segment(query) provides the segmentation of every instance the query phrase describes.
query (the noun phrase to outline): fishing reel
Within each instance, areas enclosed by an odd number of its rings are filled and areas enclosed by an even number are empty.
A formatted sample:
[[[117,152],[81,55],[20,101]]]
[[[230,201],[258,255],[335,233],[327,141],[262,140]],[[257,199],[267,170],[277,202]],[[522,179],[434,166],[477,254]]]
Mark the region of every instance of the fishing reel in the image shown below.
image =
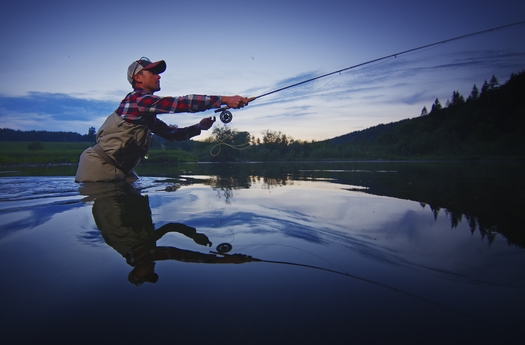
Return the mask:
[[[222,122],[226,124],[232,121],[233,116],[231,112],[227,110],[223,110],[220,115],[219,117]]]
[[[222,243],[217,246],[216,251],[221,254],[223,254],[231,251],[232,249],[232,245],[229,243]]]
[[[233,117],[232,113],[228,110],[230,108],[225,107],[215,110],[215,113],[221,112],[219,117],[222,123],[226,124],[232,121]]]

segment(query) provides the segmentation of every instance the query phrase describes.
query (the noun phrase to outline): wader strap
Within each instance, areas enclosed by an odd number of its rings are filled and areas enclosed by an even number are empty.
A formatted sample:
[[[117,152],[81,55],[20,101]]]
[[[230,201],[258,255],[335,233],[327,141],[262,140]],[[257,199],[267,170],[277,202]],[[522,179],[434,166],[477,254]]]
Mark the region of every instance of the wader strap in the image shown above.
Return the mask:
[[[129,171],[116,163],[111,157],[107,155],[100,145],[97,144],[92,147],[93,149],[99,156],[101,158],[106,162],[111,165],[122,171],[127,175]]]

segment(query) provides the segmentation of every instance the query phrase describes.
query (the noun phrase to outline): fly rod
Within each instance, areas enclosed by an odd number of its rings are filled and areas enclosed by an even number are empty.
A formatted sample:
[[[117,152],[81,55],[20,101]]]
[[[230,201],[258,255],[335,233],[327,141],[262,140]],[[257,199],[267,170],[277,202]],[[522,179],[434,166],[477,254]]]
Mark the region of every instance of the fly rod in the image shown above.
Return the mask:
[[[463,39],[474,36],[485,34],[489,32],[496,31],[515,26],[525,24],[525,21],[521,21],[514,23],[505,25],[479,31],[451,38],[428,44],[417,47],[371,60],[335,71],[318,76],[296,83],[271,91],[262,94],[257,96],[248,98],[248,102],[288,89],[310,82],[336,74],[340,73],[359,67],[380,61],[391,58],[395,58],[398,56],[435,46]],[[223,123],[228,123],[232,121],[233,116],[229,110],[229,107],[223,107],[216,110],[215,113],[221,112],[220,118]]]

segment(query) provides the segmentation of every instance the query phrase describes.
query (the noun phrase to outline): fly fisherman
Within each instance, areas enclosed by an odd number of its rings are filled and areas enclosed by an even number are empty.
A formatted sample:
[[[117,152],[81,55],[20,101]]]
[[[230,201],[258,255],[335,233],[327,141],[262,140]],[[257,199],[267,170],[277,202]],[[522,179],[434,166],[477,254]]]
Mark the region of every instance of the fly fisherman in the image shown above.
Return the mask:
[[[201,130],[209,130],[215,121],[215,117],[204,118],[197,124],[183,128],[168,125],[156,117],[158,113],[199,112],[214,108],[219,108],[224,105],[230,108],[241,108],[248,104],[248,99],[240,96],[223,96],[191,95],[179,97],[160,97],[152,94],[160,90],[160,74],[166,70],[166,64],[164,60],[153,62],[144,57],[130,64],[127,73],[127,78],[134,90],[127,95],[121,102],[117,110],[110,115],[99,129],[96,138],[96,145],[85,150],[81,155],[75,179],[76,182],[100,181],[120,181],[133,182],[139,178],[133,170],[148,152],[153,133],[169,141],[182,141],[201,134]]]

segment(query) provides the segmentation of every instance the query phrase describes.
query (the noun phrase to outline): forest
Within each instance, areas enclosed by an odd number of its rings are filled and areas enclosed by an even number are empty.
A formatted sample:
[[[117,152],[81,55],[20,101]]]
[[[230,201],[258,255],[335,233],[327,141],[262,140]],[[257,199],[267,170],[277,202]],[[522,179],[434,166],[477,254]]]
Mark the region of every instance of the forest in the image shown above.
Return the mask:
[[[226,126],[214,127],[211,137],[204,141],[168,142],[154,135],[149,162],[160,162],[180,159],[206,162],[239,161],[351,160],[420,160],[433,159],[437,160],[460,159],[484,160],[489,159],[524,160],[525,154],[525,71],[512,75],[508,81],[500,85],[495,75],[479,88],[474,85],[470,94],[466,98],[457,91],[453,91],[451,97],[443,104],[436,98],[429,111],[425,106],[419,116],[387,124],[382,124],[360,131],[350,133],[324,141],[300,141],[278,131],[266,130],[262,132],[262,138],[256,138],[248,132],[239,131]],[[0,141],[23,141],[32,143],[35,150],[41,142],[94,142],[95,128],[91,127],[85,135],[70,132],[20,131],[0,128]]]

